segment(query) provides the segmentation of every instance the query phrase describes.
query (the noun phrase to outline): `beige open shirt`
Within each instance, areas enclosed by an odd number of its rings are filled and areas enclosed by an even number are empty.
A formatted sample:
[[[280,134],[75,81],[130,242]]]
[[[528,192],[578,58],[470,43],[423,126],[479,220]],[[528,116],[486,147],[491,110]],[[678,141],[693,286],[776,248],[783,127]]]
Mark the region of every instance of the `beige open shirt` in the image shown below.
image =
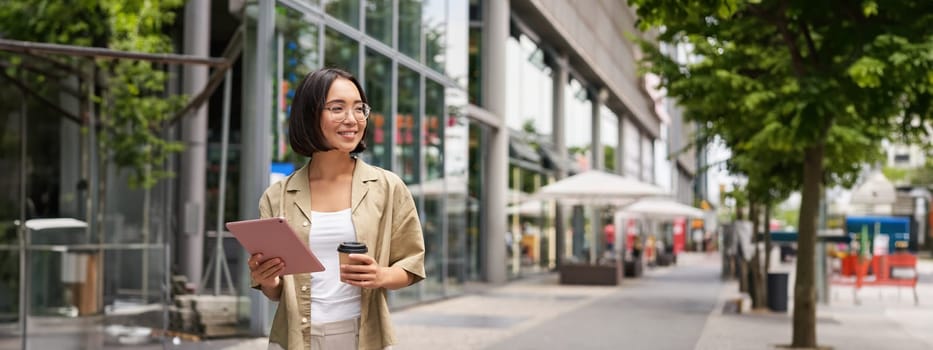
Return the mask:
[[[425,278],[424,261],[424,241],[419,217],[411,194],[401,179],[393,173],[357,160],[352,179],[352,192],[351,197],[352,219],[358,240],[368,246],[370,255],[382,266],[398,266],[415,276],[414,283]],[[272,325],[269,342],[289,349],[307,349],[310,345],[310,274],[284,275],[282,293]],[[310,196],[307,164],[287,178],[272,185],[267,189],[260,200],[259,207],[261,217],[284,217],[303,241],[307,242],[310,225]],[[359,337],[359,349],[382,349],[395,343],[385,289],[364,289],[361,295],[361,321]],[[258,289],[258,284],[253,281],[253,287]]]

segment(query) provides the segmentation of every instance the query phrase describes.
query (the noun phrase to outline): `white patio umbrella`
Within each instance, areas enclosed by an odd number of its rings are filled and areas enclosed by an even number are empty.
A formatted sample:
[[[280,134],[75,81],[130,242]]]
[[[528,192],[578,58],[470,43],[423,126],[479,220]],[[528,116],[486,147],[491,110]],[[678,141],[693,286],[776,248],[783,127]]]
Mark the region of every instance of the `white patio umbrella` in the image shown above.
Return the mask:
[[[596,170],[590,170],[561,180],[543,187],[529,199],[542,200],[559,200],[565,204],[588,204],[601,205],[610,204],[625,205],[637,199],[645,197],[668,195],[665,190],[657,186],[627,177]]]
[[[546,202],[538,200],[530,200],[510,205],[507,209],[507,213],[514,215],[519,215],[533,217],[540,217],[545,214],[545,211],[547,208]]]
[[[897,193],[895,187],[885,176],[880,170],[875,170],[868,178],[867,180],[852,192],[850,203],[853,207],[852,212],[862,214],[891,215],[893,211],[893,205],[897,199]]]
[[[658,197],[640,199],[631,204],[620,209],[625,212],[640,214],[646,218],[659,219],[673,219],[679,217],[704,218],[705,212],[697,208],[680,203],[670,198]]]
[[[450,177],[446,179],[442,178],[429,180],[423,183],[408,185],[409,190],[413,196],[417,196],[422,195],[430,197],[434,197],[447,194],[448,195],[465,195],[467,191],[466,178],[464,177]]]
[[[881,171],[876,171],[870,175],[867,181],[853,191],[849,204],[873,205],[894,204],[896,201],[896,191],[895,187],[885,176]]]

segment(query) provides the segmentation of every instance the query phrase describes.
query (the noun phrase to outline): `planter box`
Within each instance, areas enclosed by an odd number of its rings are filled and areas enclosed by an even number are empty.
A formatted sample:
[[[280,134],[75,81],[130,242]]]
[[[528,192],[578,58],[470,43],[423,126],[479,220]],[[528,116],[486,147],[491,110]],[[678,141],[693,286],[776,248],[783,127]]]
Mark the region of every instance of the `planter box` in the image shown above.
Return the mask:
[[[627,277],[640,277],[643,273],[643,263],[639,260],[626,260],[624,263],[624,275]]]
[[[560,280],[560,284],[573,285],[618,285],[622,279],[622,270],[620,264],[612,265],[571,264],[565,264],[559,267]]]

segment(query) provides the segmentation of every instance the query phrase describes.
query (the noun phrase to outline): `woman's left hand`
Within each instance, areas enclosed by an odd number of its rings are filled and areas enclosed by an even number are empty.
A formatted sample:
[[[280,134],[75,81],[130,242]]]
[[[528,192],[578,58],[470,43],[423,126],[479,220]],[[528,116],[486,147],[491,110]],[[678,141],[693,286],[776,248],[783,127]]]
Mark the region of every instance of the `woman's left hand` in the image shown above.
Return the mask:
[[[381,267],[372,257],[364,254],[350,254],[348,257],[352,263],[350,264],[344,264],[340,266],[341,271],[340,276],[341,280],[346,283],[351,285],[370,289],[374,289],[383,287],[384,274],[386,268]]]

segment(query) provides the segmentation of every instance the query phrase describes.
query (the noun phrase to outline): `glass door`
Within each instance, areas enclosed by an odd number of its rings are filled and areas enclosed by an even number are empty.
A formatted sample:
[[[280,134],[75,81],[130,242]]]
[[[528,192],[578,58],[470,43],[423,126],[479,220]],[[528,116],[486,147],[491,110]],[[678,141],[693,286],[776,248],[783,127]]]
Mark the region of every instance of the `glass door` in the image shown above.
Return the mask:
[[[471,122],[469,126],[468,147],[468,170],[466,208],[467,208],[465,254],[466,261],[465,268],[465,275],[468,280],[481,280],[484,266],[483,256],[484,256],[482,232],[486,219],[481,208],[486,196],[485,191],[485,161],[488,150],[484,145],[488,145],[492,132],[490,127],[477,122]]]

